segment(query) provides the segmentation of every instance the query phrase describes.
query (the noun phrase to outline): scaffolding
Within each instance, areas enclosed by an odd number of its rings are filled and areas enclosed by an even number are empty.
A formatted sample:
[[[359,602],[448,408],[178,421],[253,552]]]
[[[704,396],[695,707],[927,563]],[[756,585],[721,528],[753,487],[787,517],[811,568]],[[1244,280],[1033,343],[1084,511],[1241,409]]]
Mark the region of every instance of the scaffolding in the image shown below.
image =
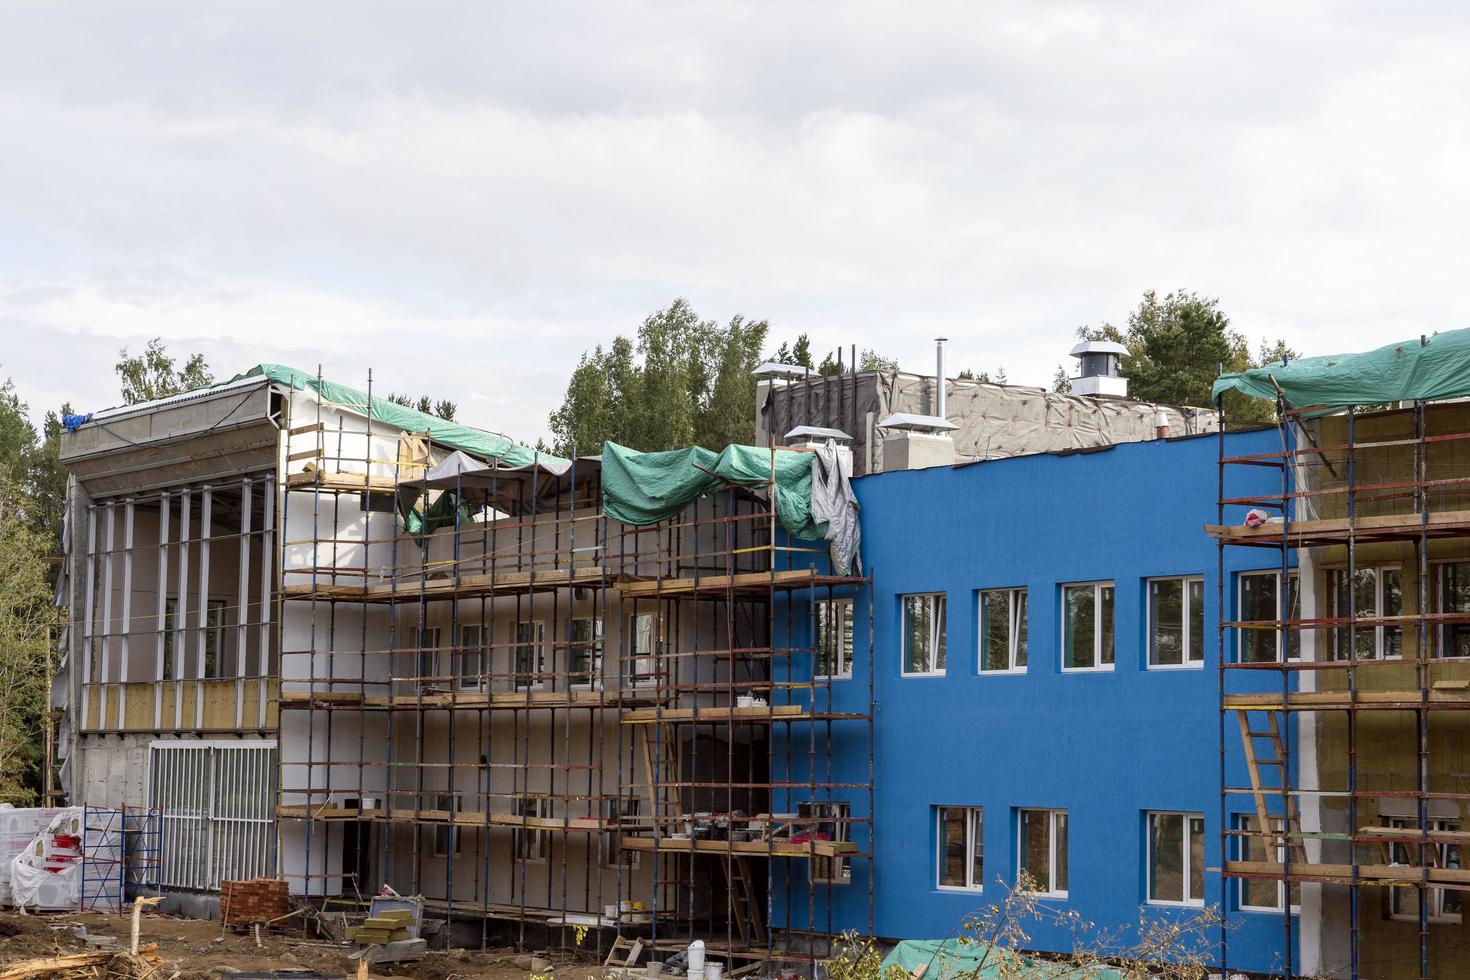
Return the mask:
[[[775,477],[761,485],[726,486],[654,526],[625,525],[604,514],[597,458],[514,467],[440,452],[429,433],[386,431],[363,406],[328,406],[319,400],[314,421],[290,420],[280,501],[281,743],[279,790],[283,872],[304,894],[325,904],[354,904],[383,887],[425,896],[425,908],[445,920],[457,943],[558,944],[602,955],[617,938],[638,937],[650,951],[674,950],[699,937],[727,960],[812,959],[831,948],[833,888],[854,887],[853,861],[866,861],[868,924],[873,910],[871,578],[833,573],[824,547],[788,539],[777,527]],[[848,662],[860,609],[868,626],[867,676],[834,690],[835,660]],[[805,887],[795,883],[787,865],[807,867]]]
[[[145,807],[100,807],[87,805],[82,807],[79,841],[80,858],[78,908],[87,911],[120,912],[132,898],[160,894],[163,845],[159,811]]]
[[[1281,910],[1283,975],[1299,975],[1297,910],[1303,891],[1310,893],[1322,936],[1347,935],[1342,953],[1345,971],[1355,976],[1445,976],[1456,974],[1459,927],[1462,894],[1470,888],[1470,871],[1461,868],[1464,804],[1470,797],[1461,757],[1470,720],[1470,541],[1470,415],[1464,403],[1414,403],[1328,412],[1319,407],[1291,407],[1278,405],[1279,451],[1231,456],[1221,435],[1218,524],[1209,529],[1220,543],[1220,826],[1227,890],[1221,969],[1227,972],[1231,909]],[[1238,574],[1227,595],[1226,552],[1237,547],[1270,553],[1269,570]],[[1263,468],[1279,473],[1279,491],[1236,493],[1242,478]],[[1240,769],[1227,760],[1227,750],[1240,752],[1248,785],[1238,786]],[[1241,521],[1247,508],[1269,515],[1263,523]]]

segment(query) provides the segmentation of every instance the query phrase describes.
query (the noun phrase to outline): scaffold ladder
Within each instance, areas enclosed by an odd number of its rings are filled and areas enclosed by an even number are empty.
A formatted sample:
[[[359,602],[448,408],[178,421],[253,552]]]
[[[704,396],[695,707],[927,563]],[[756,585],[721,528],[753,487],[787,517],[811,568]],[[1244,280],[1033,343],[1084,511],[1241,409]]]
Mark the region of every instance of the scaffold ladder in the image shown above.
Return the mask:
[[[1282,733],[1285,713],[1273,708],[1236,711],[1258,823],[1263,841],[1272,839],[1273,816],[1268,803],[1268,796],[1276,795],[1282,799],[1281,832],[1274,835],[1274,849],[1285,849],[1291,863],[1305,864],[1307,859],[1300,833],[1300,820],[1297,800],[1287,784],[1286,749]],[[1266,728],[1262,730],[1252,727],[1251,716],[1257,714],[1266,716]],[[1263,741],[1269,745],[1269,755],[1258,754],[1258,745]],[[1263,776],[1263,770],[1275,770],[1276,778],[1268,779]]]

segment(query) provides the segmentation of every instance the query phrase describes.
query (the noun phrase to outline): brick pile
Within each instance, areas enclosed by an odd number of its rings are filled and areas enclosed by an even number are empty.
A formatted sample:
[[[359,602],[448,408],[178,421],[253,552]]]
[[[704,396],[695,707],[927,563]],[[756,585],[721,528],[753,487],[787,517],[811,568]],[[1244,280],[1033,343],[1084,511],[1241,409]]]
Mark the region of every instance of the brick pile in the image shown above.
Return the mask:
[[[272,921],[288,914],[288,885],[284,880],[265,878],[257,878],[249,880],[224,881],[221,885],[221,913],[225,925],[247,925],[260,921]]]

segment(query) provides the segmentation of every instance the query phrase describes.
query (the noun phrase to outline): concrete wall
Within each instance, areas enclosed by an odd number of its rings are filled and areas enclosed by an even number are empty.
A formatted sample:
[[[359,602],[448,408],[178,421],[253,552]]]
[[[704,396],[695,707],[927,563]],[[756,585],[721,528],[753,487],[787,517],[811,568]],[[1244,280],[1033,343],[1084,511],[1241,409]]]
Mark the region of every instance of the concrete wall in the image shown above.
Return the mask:
[[[1164,919],[1192,912],[1146,905],[1145,815],[1153,810],[1203,813],[1205,822],[1205,904],[1229,907],[1229,967],[1268,971],[1280,964],[1281,915],[1238,910],[1235,889],[1221,880],[1219,715],[1217,689],[1218,549],[1201,527],[1216,520],[1217,438],[1207,437],[1122,445],[1098,452],[1031,456],[958,467],[871,476],[855,482],[863,517],[863,559],[875,578],[873,659],[865,620],[856,622],[854,680],[832,683],[832,700],[860,711],[871,665],[877,695],[875,932],[889,938],[930,938],[944,935],[974,908],[1000,899],[1017,872],[1018,808],[1065,808],[1070,822],[1068,897],[1047,903],[1107,929],[1130,927],[1141,912]],[[1176,575],[1202,575],[1205,601],[1204,662],[1196,668],[1148,669],[1146,641],[1146,580]],[[1061,584],[1097,580],[1115,583],[1115,665],[1111,670],[1075,673],[1061,670]],[[804,862],[778,862],[776,920],[861,930],[866,921],[868,867],[856,861],[852,885],[806,893]],[[1029,663],[1025,673],[983,674],[978,669],[978,589],[1025,587],[1029,603]],[[983,806],[984,887],[980,892],[938,889],[936,806]],[[901,677],[900,595],[942,591],[947,597],[947,666],[942,676]],[[868,760],[862,739],[833,735],[833,781],[866,775]],[[1226,607],[1233,606],[1237,571],[1272,566],[1275,555],[1232,549],[1226,555]],[[1073,936],[1054,922],[1033,922],[1026,926],[1036,949],[1067,950]],[[1269,472],[1241,466],[1226,489],[1229,496],[1270,490]],[[1229,436],[1229,452],[1263,452],[1277,444],[1274,431]],[[1245,785],[1238,738],[1227,740],[1229,785]],[[799,742],[790,756],[794,779],[806,779],[807,755]],[[808,629],[809,609],[794,607],[792,630]],[[849,792],[855,816],[865,816],[865,799]],[[1232,799],[1232,812],[1248,812],[1248,797]],[[867,828],[856,825],[853,836],[862,847]],[[1276,684],[1276,676],[1243,683]]]

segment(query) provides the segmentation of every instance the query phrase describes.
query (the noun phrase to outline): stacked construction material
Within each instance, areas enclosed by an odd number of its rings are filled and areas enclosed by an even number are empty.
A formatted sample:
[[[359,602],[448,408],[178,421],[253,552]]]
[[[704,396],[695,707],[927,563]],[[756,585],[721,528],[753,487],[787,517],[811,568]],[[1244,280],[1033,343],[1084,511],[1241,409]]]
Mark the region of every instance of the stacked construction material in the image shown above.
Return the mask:
[[[366,919],[361,925],[348,930],[347,939],[363,945],[392,943],[414,938],[415,913],[408,909],[378,910]]]
[[[11,864],[14,858],[27,848],[61,810],[54,808],[16,808],[7,803],[0,803],[0,906],[13,904],[11,881]]]
[[[222,919],[226,925],[249,925],[259,921],[269,922],[284,918],[288,912],[288,886],[285,880],[265,878],[221,882],[221,907]]]

